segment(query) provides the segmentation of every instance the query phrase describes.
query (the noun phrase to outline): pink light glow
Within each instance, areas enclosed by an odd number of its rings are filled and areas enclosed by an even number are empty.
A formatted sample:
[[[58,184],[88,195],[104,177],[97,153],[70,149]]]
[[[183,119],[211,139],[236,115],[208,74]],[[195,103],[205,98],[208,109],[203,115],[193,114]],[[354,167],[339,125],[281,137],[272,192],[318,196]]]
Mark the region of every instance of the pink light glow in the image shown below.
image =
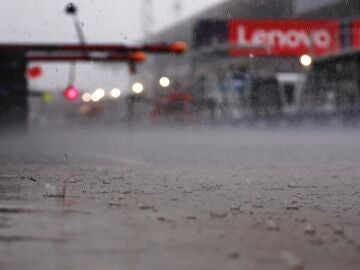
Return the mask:
[[[78,90],[74,87],[70,87],[66,89],[64,93],[65,98],[69,100],[76,100],[78,98],[79,94]]]

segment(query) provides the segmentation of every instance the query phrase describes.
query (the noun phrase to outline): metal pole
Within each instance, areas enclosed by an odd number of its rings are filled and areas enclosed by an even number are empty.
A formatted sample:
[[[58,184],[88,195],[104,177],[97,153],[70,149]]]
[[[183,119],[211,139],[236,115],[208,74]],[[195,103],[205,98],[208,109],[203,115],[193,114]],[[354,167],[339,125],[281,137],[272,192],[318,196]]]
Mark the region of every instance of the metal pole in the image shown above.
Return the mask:
[[[84,45],[85,43],[85,36],[81,26],[81,24],[79,20],[77,15],[78,11],[77,7],[72,3],[69,3],[65,8],[65,13],[73,17],[73,21],[74,25],[80,44]]]
[[[78,38],[80,42],[80,44],[85,45],[86,41],[85,36],[83,30],[81,26],[81,24],[77,15],[74,15],[73,18],[74,25]]]
[[[69,15],[73,17],[73,21],[74,25],[80,44],[85,45],[85,36],[83,31],[79,20],[77,14],[77,8],[73,3],[69,3],[65,8],[65,12]],[[75,82],[76,78],[76,64],[77,63],[73,62],[70,64],[69,73],[69,80],[68,85],[73,86]]]

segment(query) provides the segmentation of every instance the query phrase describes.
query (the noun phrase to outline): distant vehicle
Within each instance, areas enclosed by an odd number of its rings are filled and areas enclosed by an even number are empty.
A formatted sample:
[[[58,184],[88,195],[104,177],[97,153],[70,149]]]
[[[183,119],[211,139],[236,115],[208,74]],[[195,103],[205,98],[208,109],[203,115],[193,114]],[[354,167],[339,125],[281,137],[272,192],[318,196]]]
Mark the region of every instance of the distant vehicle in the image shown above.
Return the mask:
[[[102,114],[104,110],[103,106],[102,106],[98,104],[91,103],[87,104],[84,104],[80,105],[77,109],[77,113],[81,115],[89,118],[93,118],[98,116]]]
[[[194,115],[194,100],[193,96],[189,93],[183,92],[173,92],[159,99],[155,104],[151,114],[152,121],[156,123],[166,122],[186,122],[192,120]]]

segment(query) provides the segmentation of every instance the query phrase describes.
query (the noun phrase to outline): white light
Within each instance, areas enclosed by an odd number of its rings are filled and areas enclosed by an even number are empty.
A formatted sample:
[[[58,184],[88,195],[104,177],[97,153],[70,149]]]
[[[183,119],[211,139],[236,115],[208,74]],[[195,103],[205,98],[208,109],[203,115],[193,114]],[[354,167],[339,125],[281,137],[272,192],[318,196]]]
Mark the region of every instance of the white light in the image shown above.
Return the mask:
[[[311,56],[307,55],[302,55],[300,58],[300,62],[303,66],[307,67],[311,65],[312,64],[312,60]]]
[[[94,102],[98,102],[100,100],[99,96],[97,96],[94,92],[91,96],[91,100]]]
[[[100,88],[98,89],[91,94],[91,99],[93,102],[97,102],[101,100],[105,95],[105,91],[102,89]]]
[[[85,102],[90,102],[92,97],[90,93],[86,92],[82,95],[82,100]]]
[[[132,91],[137,94],[139,94],[143,92],[144,88],[143,84],[139,82],[137,82],[133,84],[132,87]]]
[[[166,77],[161,77],[163,78],[160,78],[159,82],[160,86],[165,88],[170,86],[170,79]]]
[[[117,88],[113,88],[110,93],[111,97],[113,97],[115,99],[120,97],[121,95],[121,90]]]
[[[102,99],[105,95],[105,91],[103,89],[99,88],[94,92],[99,98],[100,99]]]

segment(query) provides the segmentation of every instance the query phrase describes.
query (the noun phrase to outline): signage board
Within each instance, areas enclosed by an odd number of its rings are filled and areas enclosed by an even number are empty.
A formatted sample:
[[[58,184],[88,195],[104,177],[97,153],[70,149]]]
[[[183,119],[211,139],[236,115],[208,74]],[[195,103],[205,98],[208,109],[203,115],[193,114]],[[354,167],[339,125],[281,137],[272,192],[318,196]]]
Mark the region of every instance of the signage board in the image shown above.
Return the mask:
[[[231,46],[230,55],[235,56],[300,56],[304,54],[308,54],[317,56],[321,56],[337,52],[340,47],[339,37],[340,35],[340,25],[338,21],[334,20],[294,20],[231,20],[229,23],[229,42]]]
[[[353,21],[352,24],[352,47],[355,49],[360,49],[360,21]]]

